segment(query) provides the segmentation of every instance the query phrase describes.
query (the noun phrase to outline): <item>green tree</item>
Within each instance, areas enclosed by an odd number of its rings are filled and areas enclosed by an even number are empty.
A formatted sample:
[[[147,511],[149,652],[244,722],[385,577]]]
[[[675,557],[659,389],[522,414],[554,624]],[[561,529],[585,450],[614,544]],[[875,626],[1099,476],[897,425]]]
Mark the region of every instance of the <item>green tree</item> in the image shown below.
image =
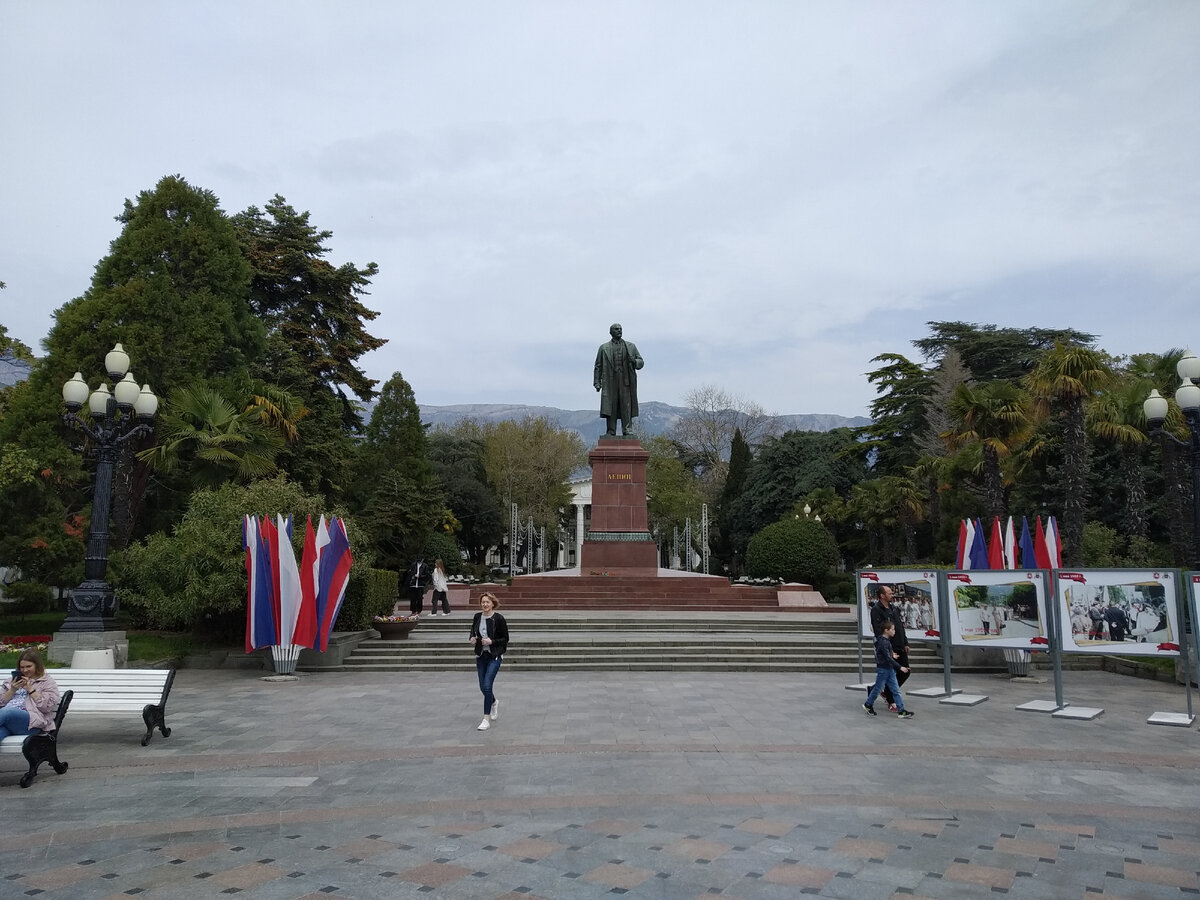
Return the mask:
[[[60,428],[61,386],[76,371],[86,372],[91,384],[113,344],[121,342],[132,358],[135,375],[162,397],[183,386],[233,387],[245,384],[250,360],[261,352],[264,332],[246,300],[251,274],[233,229],[213,194],[172,175],[125,204],[118,220],[123,226],[108,255],[99,261],[87,292],[57,309],[54,325],[44,343],[46,355],[31,373],[28,390],[14,395],[0,431],[0,442],[43,446],[40,435],[45,428],[77,441]],[[146,502],[151,515],[140,518],[143,529],[166,527],[179,513],[179,505],[187,495],[185,479],[160,478],[151,483],[143,466],[135,465],[133,453],[146,444],[125,444],[115,470],[111,546],[122,547],[139,519],[145,490],[152,488]],[[62,474],[70,463],[47,459],[47,464]],[[64,508],[79,508],[79,498],[62,497]],[[61,482],[65,490],[74,490],[74,478]]]
[[[870,362],[882,364],[867,374],[867,378],[875,387],[878,395],[869,408],[873,423],[855,431],[877,455],[874,468],[878,473],[896,473],[915,463],[919,451],[917,440],[926,427],[926,416],[934,383],[931,371],[899,354],[885,353],[873,358]]]
[[[440,430],[429,434],[429,454],[434,471],[440,482],[450,508],[461,525],[457,538],[473,564],[484,564],[489,547],[498,545],[502,539],[506,520],[495,493],[488,484],[484,462],[485,442],[481,436],[468,436],[449,430]]]
[[[280,409],[265,398],[242,412],[214,390],[199,386],[172,392],[158,426],[156,445],[138,454],[154,471],[173,472],[183,467],[198,486],[214,488],[233,478],[246,481],[271,475],[275,472],[274,457],[285,442],[285,434],[294,433],[294,423],[278,415]]]
[[[752,460],[751,450],[738,427],[734,433],[731,445],[728,470],[716,512],[716,540],[714,549],[717,559],[725,564],[731,577],[737,577],[742,573],[738,558],[744,559],[744,551],[749,535],[734,535],[733,508],[737,499],[743,492]]]
[[[778,438],[770,438],[764,441],[750,467],[742,494],[733,505],[733,530],[750,535],[788,514],[796,502],[819,488],[830,487],[838,497],[848,497],[853,486],[866,476],[862,444],[858,442],[852,429],[841,428],[825,432],[790,431]]]
[[[1113,380],[1111,361],[1102,351],[1059,341],[1040,356],[1025,380],[1038,414],[1044,418],[1054,415],[1058,418],[1064,456],[1062,472],[1064,495],[1062,520],[1063,555],[1065,565],[1078,566],[1082,564],[1082,537],[1087,508],[1089,452],[1086,425],[1086,406]]]
[[[661,548],[672,545],[676,528],[682,532],[688,519],[699,522],[704,501],[696,475],[679,457],[676,445],[664,434],[643,441],[643,445],[650,455],[647,464],[647,501],[648,523],[651,533],[655,535]]]
[[[518,422],[510,421],[491,423],[484,428],[485,440],[484,463],[489,482],[507,511],[515,502],[522,520],[532,515],[536,528],[546,527],[548,534],[557,533],[562,511],[570,507],[571,495],[567,482],[571,474],[587,462],[586,450],[577,432],[558,427],[545,418],[528,416]]]
[[[378,269],[374,261],[361,270],[351,262],[335,267],[324,258],[330,251],[325,245],[333,233],[312,227],[309,212],[299,213],[278,193],[266,205],[265,213],[253,206],[232,219],[253,270],[251,307],[266,324],[269,333],[281,335],[290,351],[299,357],[313,385],[349,387],[362,401],[372,400],[377,381],[366,376],[357,363],[361,356],[387,342],[368,333],[364,325],[378,316],[361,301]]]
[[[1022,445],[1029,433],[1031,418],[1030,398],[1019,386],[1007,381],[993,381],[980,384],[963,383],[954,391],[949,410],[955,428],[944,436],[953,446],[978,445],[981,455],[982,480],[985,489],[988,517],[1005,516],[1007,511],[1005,485],[1002,463]]]
[[[1120,453],[1120,481],[1125,497],[1123,523],[1126,534],[1144,537],[1148,534],[1146,491],[1142,450],[1149,441],[1142,404],[1150,390],[1147,381],[1126,375],[1121,380],[1110,385],[1087,408],[1087,427],[1098,442],[1114,444]]]
[[[361,510],[374,539],[374,547],[381,567],[403,570],[423,548],[427,535],[437,527],[445,509],[445,499],[428,456],[426,435],[414,394],[406,380],[397,371],[384,385],[358,450],[354,494],[356,509]]]
[[[747,573],[753,577],[779,578],[786,582],[819,583],[838,562],[839,554],[837,545],[829,531],[820,522],[800,517],[790,517],[765,527],[755,534],[749,542],[746,560]]]
[[[954,350],[977,381],[1018,380],[1031,371],[1042,353],[1060,342],[1077,346],[1091,345],[1097,337],[1071,329],[1014,328],[959,322],[933,322],[928,323],[930,336],[912,342],[929,361],[940,361],[948,351]]]
[[[216,490],[202,489],[191,494],[179,525],[170,532],[158,532],[113,555],[110,573],[122,608],[137,620],[153,627],[207,632],[227,638],[241,633],[246,617],[247,585],[241,525],[243,516],[293,515],[293,548],[298,562],[303,550],[305,516],[338,515],[339,510],[327,508],[323,498],[305,493],[298,487],[276,477],[241,485],[226,483]],[[355,521],[346,520],[354,560],[350,578],[352,583],[364,578],[373,556]]]

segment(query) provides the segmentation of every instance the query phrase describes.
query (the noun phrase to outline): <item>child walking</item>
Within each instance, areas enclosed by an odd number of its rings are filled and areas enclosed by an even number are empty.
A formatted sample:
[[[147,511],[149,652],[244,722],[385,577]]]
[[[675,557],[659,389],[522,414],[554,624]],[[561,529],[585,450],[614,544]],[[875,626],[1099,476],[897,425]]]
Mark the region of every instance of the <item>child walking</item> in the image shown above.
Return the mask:
[[[872,716],[878,715],[872,706],[885,687],[891,690],[898,713],[899,718],[911,718],[915,715],[905,708],[896,673],[909,671],[898,663],[899,655],[894,652],[891,641],[895,631],[894,623],[887,622],[874,640],[876,671],[876,679],[863,706],[866,713]]]

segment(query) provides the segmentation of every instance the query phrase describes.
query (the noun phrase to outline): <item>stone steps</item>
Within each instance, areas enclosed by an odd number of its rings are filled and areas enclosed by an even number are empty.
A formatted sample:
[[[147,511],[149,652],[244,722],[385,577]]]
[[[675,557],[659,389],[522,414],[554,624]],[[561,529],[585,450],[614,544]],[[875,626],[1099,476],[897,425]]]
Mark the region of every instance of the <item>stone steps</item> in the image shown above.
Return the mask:
[[[504,664],[508,671],[650,671],[795,672],[858,673],[861,661],[852,610],[842,607],[836,620],[800,617],[777,611],[769,615],[724,612],[718,616],[701,613],[665,614],[607,611],[603,614],[506,611],[513,639]],[[473,658],[466,636],[470,620],[466,612],[426,619],[404,640],[371,639],[362,642],[345,660],[340,670],[388,672],[421,671],[459,671],[472,668]],[[934,644],[912,644],[911,660],[920,672],[942,672],[942,659]],[[873,676],[871,646],[865,643],[861,665],[868,676]],[[956,665],[956,671],[994,671],[994,667],[966,668]]]

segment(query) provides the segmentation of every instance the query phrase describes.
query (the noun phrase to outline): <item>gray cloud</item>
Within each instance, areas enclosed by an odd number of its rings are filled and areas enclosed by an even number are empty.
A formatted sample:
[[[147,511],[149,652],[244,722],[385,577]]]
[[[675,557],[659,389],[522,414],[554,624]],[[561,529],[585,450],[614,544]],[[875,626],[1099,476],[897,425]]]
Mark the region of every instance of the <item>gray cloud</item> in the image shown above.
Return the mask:
[[[580,408],[591,405],[590,358],[612,320],[620,320],[647,357],[643,395],[675,404],[699,383],[715,383],[780,412],[863,413],[874,391],[860,378],[879,351],[907,351],[931,318],[1075,328],[1096,333],[1111,352],[1162,350],[1183,340],[1145,310],[1190,314],[1200,280],[1197,164],[1200,6],[1103,2],[971,4],[716,3],[319,4],[278,2],[185,9],[145,3],[6,6],[0,14],[0,76],[6,169],[0,227],[0,308],[10,332],[34,344],[50,329],[50,311],[83,291],[113,236],[122,201],[174,171],[215,192],[230,213],[280,193],[333,234],[332,258],[381,264],[370,302],[382,312],[373,329],[391,342],[366,360],[373,377],[401,370],[423,403],[521,402]]]

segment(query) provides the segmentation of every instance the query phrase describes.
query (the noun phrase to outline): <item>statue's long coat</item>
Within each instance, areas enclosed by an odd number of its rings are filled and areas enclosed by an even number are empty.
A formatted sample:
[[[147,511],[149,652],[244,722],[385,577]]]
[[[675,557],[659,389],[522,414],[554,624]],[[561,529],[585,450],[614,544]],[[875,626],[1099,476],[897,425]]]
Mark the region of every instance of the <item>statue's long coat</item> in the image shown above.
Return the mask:
[[[624,341],[626,349],[626,368],[625,377],[619,379],[613,359],[613,341],[607,341],[599,347],[594,367],[594,384],[599,384],[601,392],[599,416],[608,418],[622,415],[630,419],[638,417],[637,378],[637,370],[643,367],[643,361],[634,344],[629,341]]]

